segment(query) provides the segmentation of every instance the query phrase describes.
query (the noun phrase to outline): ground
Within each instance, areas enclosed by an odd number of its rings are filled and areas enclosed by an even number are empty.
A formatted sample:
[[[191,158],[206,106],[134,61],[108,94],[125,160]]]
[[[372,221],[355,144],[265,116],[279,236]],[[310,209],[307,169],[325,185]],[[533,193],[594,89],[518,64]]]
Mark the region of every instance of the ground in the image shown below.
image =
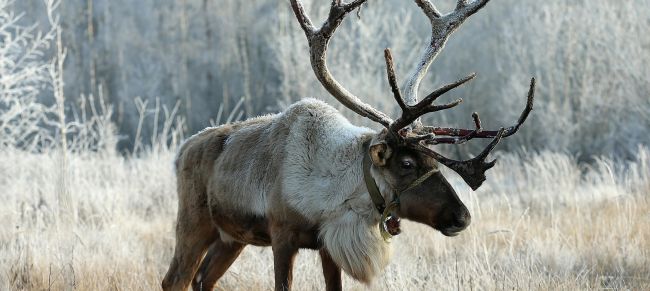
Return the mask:
[[[601,158],[589,166],[578,166],[570,155],[552,153],[508,155],[499,155],[499,164],[489,172],[487,184],[473,193],[454,173],[446,173],[473,215],[472,225],[457,237],[449,238],[426,226],[404,222],[403,233],[393,239],[393,260],[384,273],[368,287],[345,277],[344,286],[347,290],[572,290],[603,289],[650,290],[650,182],[650,155],[642,147],[636,161],[616,164]],[[65,166],[58,152],[36,154],[4,149],[0,154],[0,218],[0,290],[60,290],[72,287],[78,290],[157,290],[169,264],[174,244],[173,230],[176,212],[175,180],[173,172],[174,151],[164,149],[132,158],[106,153],[67,154]],[[217,286],[226,290],[269,290],[274,285],[271,248],[248,247]],[[317,252],[304,250],[297,258],[294,282],[296,290],[324,289]],[[59,205],[58,199],[68,194],[70,205]]]

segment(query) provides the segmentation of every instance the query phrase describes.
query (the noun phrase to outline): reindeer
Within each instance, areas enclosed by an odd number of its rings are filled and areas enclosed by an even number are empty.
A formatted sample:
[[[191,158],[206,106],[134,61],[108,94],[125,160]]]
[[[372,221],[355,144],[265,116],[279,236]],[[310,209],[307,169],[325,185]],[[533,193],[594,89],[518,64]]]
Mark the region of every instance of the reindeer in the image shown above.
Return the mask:
[[[471,223],[470,213],[439,170],[441,164],[457,172],[472,189],[476,190],[486,178],[484,173],[496,163],[485,159],[500,140],[517,132],[532,110],[535,81],[531,80],[526,106],[515,126],[495,130],[483,130],[478,114],[473,113],[474,129],[423,126],[419,118],[423,115],[457,106],[463,100],[437,105],[433,102],[443,94],[473,79],[475,73],[439,88],[417,102],[418,88],[429,67],[452,33],[470,16],[486,5],[489,0],[459,1],[453,12],[443,16],[429,0],[414,0],[431,22],[432,30],[431,40],[402,90],[398,87],[390,50],[384,50],[389,83],[394,98],[403,113],[395,120],[366,104],[335,81],[326,64],[326,52],[330,38],[348,13],[360,7],[366,0],[357,0],[347,3],[333,0],[328,17],[320,28],[315,28],[299,0],[291,0],[291,6],[309,42],[311,65],[318,79],[330,94],[349,109],[382,125],[381,132],[353,125],[330,105],[314,99],[303,99],[282,112],[206,129],[189,138],[180,149],[176,162],[179,204],[177,221],[175,254],[161,287],[166,290],[185,290],[191,284],[195,290],[210,290],[248,244],[272,247],[276,290],[291,289],[293,261],[300,248],[319,250],[327,290],[341,290],[341,270],[358,281],[369,282],[388,264],[390,252],[389,238],[400,232],[399,221],[403,218],[428,225],[447,236],[455,236]],[[480,154],[470,160],[458,161],[445,157],[432,148],[438,144],[461,144],[476,138],[493,139]]]

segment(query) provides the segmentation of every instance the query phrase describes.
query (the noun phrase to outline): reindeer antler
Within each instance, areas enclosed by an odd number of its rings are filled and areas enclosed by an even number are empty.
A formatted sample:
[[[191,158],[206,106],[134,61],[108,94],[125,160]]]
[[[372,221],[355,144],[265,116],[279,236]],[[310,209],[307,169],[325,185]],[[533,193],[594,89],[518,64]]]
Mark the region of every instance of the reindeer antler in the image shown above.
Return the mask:
[[[345,106],[360,115],[366,117],[387,127],[392,123],[392,119],[385,114],[375,109],[371,106],[363,102],[356,96],[341,86],[341,84],[334,79],[327,66],[326,61],[327,49],[330,38],[338,27],[346,15],[363,4],[367,0],[356,0],[349,3],[343,3],[339,0],[332,1],[330,11],[327,19],[320,28],[316,29],[305,12],[300,0],[291,0],[291,6],[299,22],[307,37],[309,45],[311,65],[317,78],[329,93]]]
[[[461,104],[462,98],[446,104],[436,105],[432,104],[437,98],[455,88],[473,79],[477,75],[473,73],[455,82],[445,85],[434,91],[418,102],[417,95],[420,83],[426,74],[430,65],[444,46],[450,35],[470,16],[486,5],[489,0],[478,0],[471,3],[464,0],[459,0],[454,11],[442,16],[435,6],[428,0],[414,0],[429,19],[432,27],[432,34],[430,42],[403,88],[406,93],[406,98],[402,97],[401,91],[397,85],[392,56],[389,49],[385,49],[385,55],[388,79],[395,99],[402,110],[402,116],[389,125],[389,130],[393,136],[402,141],[408,146],[429,155],[448,167],[457,172],[472,189],[476,190],[486,178],[484,173],[494,165],[496,160],[486,162],[486,158],[502,138],[516,133],[532,110],[534,97],[535,79],[531,80],[526,106],[519,119],[517,124],[506,129],[483,131],[478,113],[471,114],[477,127],[473,130],[422,126],[419,120],[423,114],[451,108]],[[442,144],[462,144],[474,138],[494,138],[483,151],[473,159],[462,161],[453,160],[445,157],[425,145]],[[407,136],[401,131],[409,126],[408,130],[415,132],[417,136]]]
[[[486,5],[489,0],[478,0],[471,3],[471,4],[464,0],[458,0],[457,5],[454,11],[442,16],[435,6],[428,0],[415,0],[416,4],[420,7],[424,14],[429,18],[432,29],[432,33],[430,43],[426,48],[420,60],[416,65],[403,88],[406,93],[406,101],[414,105],[417,101],[417,96],[420,83],[426,74],[430,65],[444,47],[450,35],[470,16]],[[463,83],[461,83],[451,88],[455,88]]]
[[[487,156],[503,137],[507,137],[517,132],[532,110],[534,97],[535,79],[531,80],[527,103],[516,125],[498,130],[483,131],[477,112],[472,115],[476,127],[474,130],[439,127],[421,126],[420,117],[425,114],[455,107],[461,103],[462,98],[449,103],[438,105],[433,104],[437,98],[475,78],[477,74],[473,73],[455,82],[445,85],[434,91],[418,102],[417,97],[419,86],[433,61],[443,48],[451,34],[469,17],[485,6],[489,0],[478,0],[471,2],[464,0],[459,0],[453,12],[443,15],[437,9],[429,0],[414,0],[430,21],[432,29],[431,40],[403,87],[406,96],[402,97],[402,90],[398,87],[392,56],[389,49],[385,49],[385,56],[388,79],[394,97],[402,112],[401,116],[394,121],[385,114],[373,108],[345,89],[334,79],[326,65],[326,51],[330,38],[348,13],[363,4],[367,0],[356,0],[349,3],[343,3],[339,0],[332,1],[327,21],[318,29],[314,27],[299,0],[290,0],[293,10],[308,39],[310,50],[311,65],[319,81],[338,101],[355,112],[385,126],[396,141],[430,156],[455,171],[475,190],[485,181],[485,171],[494,166],[495,161],[486,162]],[[464,161],[458,161],[446,158],[427,146],[439,144],[461,144],[475,138],[489,138],[493,139],[479,155],[472,159]],[[409,130],[416,135],[406,134]]]
[[[400,134],[400,130],[424,114],[454,107],[461,103],[462,99],[443,105],[433,105],[432,102],[441,95],[453,89],[474,78],[476,74],[472,74],[455,82],[441,87],[413,106],[406,105],[397,86],[392,56],[388,48],[385,52],[388,80],[395,98],[402,110],[402,116],[389,125],[389,131],[398,139],[403,141],[407,146],[427,154],[458,173],[473,190],[478,189],[486,178],[484,173],[494,166],[496,161],[486,162],[486,158],[503,137],[507,137],[516,133],[533,109],[535,78],[531,79],[526,105],[515,125],[507,128],[502,128],[497,131],[483,131],[478,113],[474,112],[472,116],[476,127],[474,130],[465,129],[415,126],[413,130],[419,135],[407,137]],[[476,158],[464,161],[453,160],[445,157],[424,145],[449,144],[462,144],[474,138],[494,138]]]
[[[450,108],[462,103],[462,98],[455,101],[431,110],[422,110],[424,108],[432,106],[432,104],[439,96],[473,79],[476,75],[473,73],[464,78],[452,83],[443,86],[427,96],[422,101],[418,102],[417,97],[420,84],[432,63],[443,48],[451,34],[469,17],[486,5],[489,0],[479,0],[469,3],[465,0],[458,0],[455,10],[448,14],[442,15],[435,6],[428,0],[414,0],[428,18],[430,22],[432,30],[430,41],[403,87],[405,94],[405,98],[404,103],[412,105],[411,110],[403,110],[403,115],[396,123],[391,125],[393,133],[413,123],[411,126],[413,128],[421,126],[419,117],[427,113]],[[416,108],[420,110],[412,110]]]
[[[477,113],[472,114],[476,126],[475,130],[448,128],[425,128],[424,130],[431,133],[420,136],[440,135],[454,137],[432,137],[408,144],[413,148],[422,152],[434,158],[446,166],[457,172],[470,187],[474,190],[478,189],[486,178],[484,173],[495,165],[496,159],[486,163],[487,155],[492,151],[502,138],[507,137],[516,133],[532,110],[533,106],[535,83],[534,77],[531,82],[527,98],[527,104],[519,118],[516,125],[496,131],[482,131],[480,120]],[[460,161],[447,158],[436,152],[432,149],[422,144],[430,145],[441,144],[461,144],[474,138],[494,138],[480,154],[470,160]]]
[[[396,137],[399,131],[418,119],[421,116],[427,113],[448,109],[459,105],[462,101],[462,99],[458,99],[453,102],[441,105],[433,105],[432,103],[439,97],[445,93],[473,79],[477,75],[473,73],[464,78],[441,87],[430,94],[421,101],[414,105],[407,105],[407,103],[402,97],[401,92],[397,85],[396,77],[394,71],[394,67],[390,49],[384,49],[388,78],[394,97],[402,110],[402,116],[390,124],[388,128]]]

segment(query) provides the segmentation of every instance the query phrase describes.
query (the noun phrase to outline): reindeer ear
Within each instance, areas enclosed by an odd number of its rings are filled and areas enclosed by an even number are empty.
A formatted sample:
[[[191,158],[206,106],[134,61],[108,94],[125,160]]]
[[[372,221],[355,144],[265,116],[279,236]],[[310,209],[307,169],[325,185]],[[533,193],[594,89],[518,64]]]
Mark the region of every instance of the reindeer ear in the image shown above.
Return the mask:
[[[370,156],[374,165],[377,166],[382,167],[386,165],[388,161],[392,154],[392,150],[385,142],[382,142],[371,145],[369,149]]]

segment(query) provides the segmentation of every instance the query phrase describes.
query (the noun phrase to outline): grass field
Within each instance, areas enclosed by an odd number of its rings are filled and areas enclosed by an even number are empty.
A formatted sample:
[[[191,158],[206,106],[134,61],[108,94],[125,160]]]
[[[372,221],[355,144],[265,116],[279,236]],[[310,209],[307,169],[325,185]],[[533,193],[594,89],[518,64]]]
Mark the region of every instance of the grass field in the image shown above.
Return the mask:
[[[472,225],[458,237],[449,238],[422,225],[405,222],[404,233],[393,240],[393,260],[383,274],[367,287],[345,278],[344,288],[354,290],[573,290],[586,289],[645,290],[650,289],[650,177],[650,151],[641,147],[636,161],[616,166],[608,160],[597,160],[590,168],[578,167],[569,155],[549,153],[499,156],[500,161],[488,176],[488,183],[474,193],[448,173],[473,215]],[[172,254],[176,205],[175,180],[172,170],[173,150],[152,151],[137,158],[127,158],[110,153],[68,154],[64,172],[60,153],[38,154],[3,149],[0,153],[0,216],[3,222],[0,228],[0,290],[153,290],[158,288]],[[272,255],[269,248],[248,247],[217,286],[226,290],[267,290],[273,287]],[[315,251],[301,251],[294,273],[296,290],[324,289],[319,260]],[[68,195],[68,205],[59,203],[61,195]]]

